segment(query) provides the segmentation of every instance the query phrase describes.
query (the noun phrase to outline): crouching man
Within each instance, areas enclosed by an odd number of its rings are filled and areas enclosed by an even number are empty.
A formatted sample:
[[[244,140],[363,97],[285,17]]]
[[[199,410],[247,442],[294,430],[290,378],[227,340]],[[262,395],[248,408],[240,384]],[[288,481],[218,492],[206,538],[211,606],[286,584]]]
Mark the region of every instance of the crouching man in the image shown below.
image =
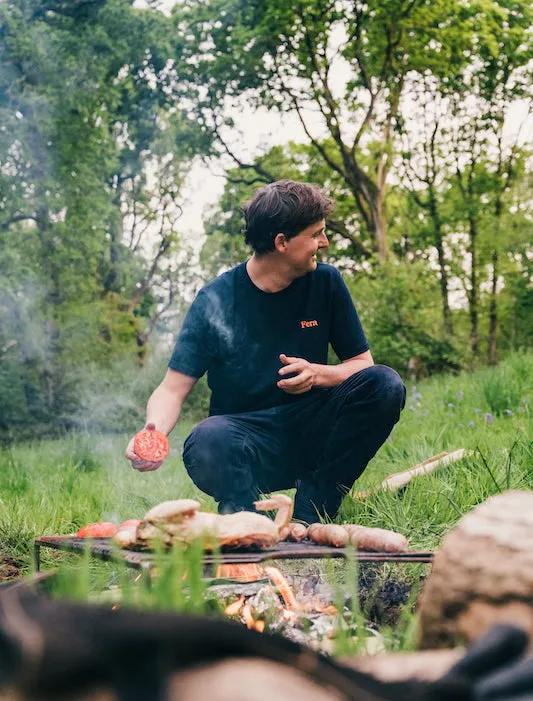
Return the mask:
[[[195,484],[217,501],[220,514],[252,509],[259,494],[296,487],[295,518],[309,523],[326,516],[334,519],[344,496],[389,435],[405,403],[405,388],[398,374],[390,368],[374,364],[361,323],[345,283],[336,267],[317,262],[318,251],[329,246],[324,222],[335,205],[318,187],[293,181],[277,181],[259,190],[245,206],[245,240],[253,249],[252,257],[201,288],[183,323],[164,379],[147,404],[147,423],[153,423],[162,432],[169,435],[178,420],[182,404],[199,377],[206,373],[211,394],[209,417],[196,426],[186,440],[183,453],[184,465]],[[134,454],[132,438],[125,455],[140,472],[155,469],[162,463],[145,463]],[[329,343],[341,362],[336,365],[327,365]]]

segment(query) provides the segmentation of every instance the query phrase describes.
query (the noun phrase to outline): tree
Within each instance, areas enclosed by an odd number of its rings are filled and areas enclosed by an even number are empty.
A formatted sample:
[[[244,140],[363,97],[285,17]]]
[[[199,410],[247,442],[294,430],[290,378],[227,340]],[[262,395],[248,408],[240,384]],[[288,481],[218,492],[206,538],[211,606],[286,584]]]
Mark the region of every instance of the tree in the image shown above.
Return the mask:
[[[172,87],[176,81],[172,26],[168,17],[152,9],[138,10],[127,0],[61,2],[57,0],[28,0],[18,4],[4,3],[0,11],[0,247],[10,268],[0,282],[1,309],[0,362],[18,369],[20,394],[26,397],[26,421],[41,415],[44,422],[60,418],[65,425],[76,398],[77,373],[90,361],[105,364],[120,356],[139,358],[155,324],[146,320],[158,302],[157,316],[176,292],[173,278],[169,286],[171,259],[178,246],[179,188],[198,141],[194,124],[176,109]],[[33,331],[42,342],[38,349],[30,342]],[[33,302],[30,310],[20,302],[25,296]]]
[[[259,106],[296,113],[304,133],[319,154],[331,175],[340,178],[353,198],[359,214],[359,236],[369,234],[378,260],[384,263],[389,251],[385,202],[394,152],[394,139],[402,95],[411,72],[439,71],[450,61],[461,62],[463,50],[470,46],[469,19],[477,10],[460,3],[391,0],[365,3],[327,0],[298,0],[288,3],[277,0],[189,0],[174,7],[175,26],[185,37],[181,51],[183,63],[182,78],[188,82],[198,118],[204,130],[212,134],[219,152],[228,155],[240,168],[253,169],[260,177],[266,174],[243,159],[225,134],[230,108],[245,103],[247,109]],[[371,146],[373,154],[371,162],[367,157]]]

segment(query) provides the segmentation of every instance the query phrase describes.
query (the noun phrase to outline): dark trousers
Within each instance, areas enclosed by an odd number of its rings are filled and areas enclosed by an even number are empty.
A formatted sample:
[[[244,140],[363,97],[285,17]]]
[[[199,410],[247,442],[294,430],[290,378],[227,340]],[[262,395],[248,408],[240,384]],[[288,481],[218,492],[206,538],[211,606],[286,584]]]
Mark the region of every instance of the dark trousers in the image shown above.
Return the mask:
[[[183,456],[185,466],[194,483],[218,502],[220,513],[254,509],[253,502],[262,494],[297,486],[294,517],[309,522],[316,521],[318,516],[335,517],[344,496],[390,434],[405,404],[405,388],[398,374],[388,366],[375,365],[354,374],[334,388],[316,390],[287,405],[246,413],[211,416],[197,425],[185,442]]]

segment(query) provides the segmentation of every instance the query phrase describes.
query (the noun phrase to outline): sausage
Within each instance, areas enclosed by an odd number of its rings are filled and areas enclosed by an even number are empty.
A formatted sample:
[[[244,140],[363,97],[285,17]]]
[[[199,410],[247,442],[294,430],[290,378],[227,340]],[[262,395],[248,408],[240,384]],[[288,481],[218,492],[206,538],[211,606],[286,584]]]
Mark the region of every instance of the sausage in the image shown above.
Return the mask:
[[[312,524],[308,530],[308,537],[314,542],[321,545],[328,545],[336,547],[341,547],[345,546],[349,538],[347,531],[341,526],[334,524]]]
[[[288,531],[285,540],[296,542],[301,542],[307,537],[308,533],[308,528],[304,524],[298,523],[290,523],[288,527]]]
[[[351,543],[356,549],[363,550],[368,550],[382,552],[399,553],[408,551],[408,542],[405,536],[396,532],[379,528],[365,527],[353,524],[347,524],[343,527],[348,534]]]

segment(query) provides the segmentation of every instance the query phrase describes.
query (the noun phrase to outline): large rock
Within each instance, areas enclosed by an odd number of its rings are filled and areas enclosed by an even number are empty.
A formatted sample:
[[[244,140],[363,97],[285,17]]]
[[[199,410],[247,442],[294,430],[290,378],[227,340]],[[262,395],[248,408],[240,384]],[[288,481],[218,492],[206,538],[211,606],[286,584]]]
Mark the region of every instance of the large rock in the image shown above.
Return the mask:
[[[419,642],[421,649],[451,648],[457,644],[471,641],[477,638],[494,622],[508,622],[517,624],[533,634],[533,491],[510,491],[490,498],[464,517],[445,538],[435,557],[432,569],[421,596]]]

